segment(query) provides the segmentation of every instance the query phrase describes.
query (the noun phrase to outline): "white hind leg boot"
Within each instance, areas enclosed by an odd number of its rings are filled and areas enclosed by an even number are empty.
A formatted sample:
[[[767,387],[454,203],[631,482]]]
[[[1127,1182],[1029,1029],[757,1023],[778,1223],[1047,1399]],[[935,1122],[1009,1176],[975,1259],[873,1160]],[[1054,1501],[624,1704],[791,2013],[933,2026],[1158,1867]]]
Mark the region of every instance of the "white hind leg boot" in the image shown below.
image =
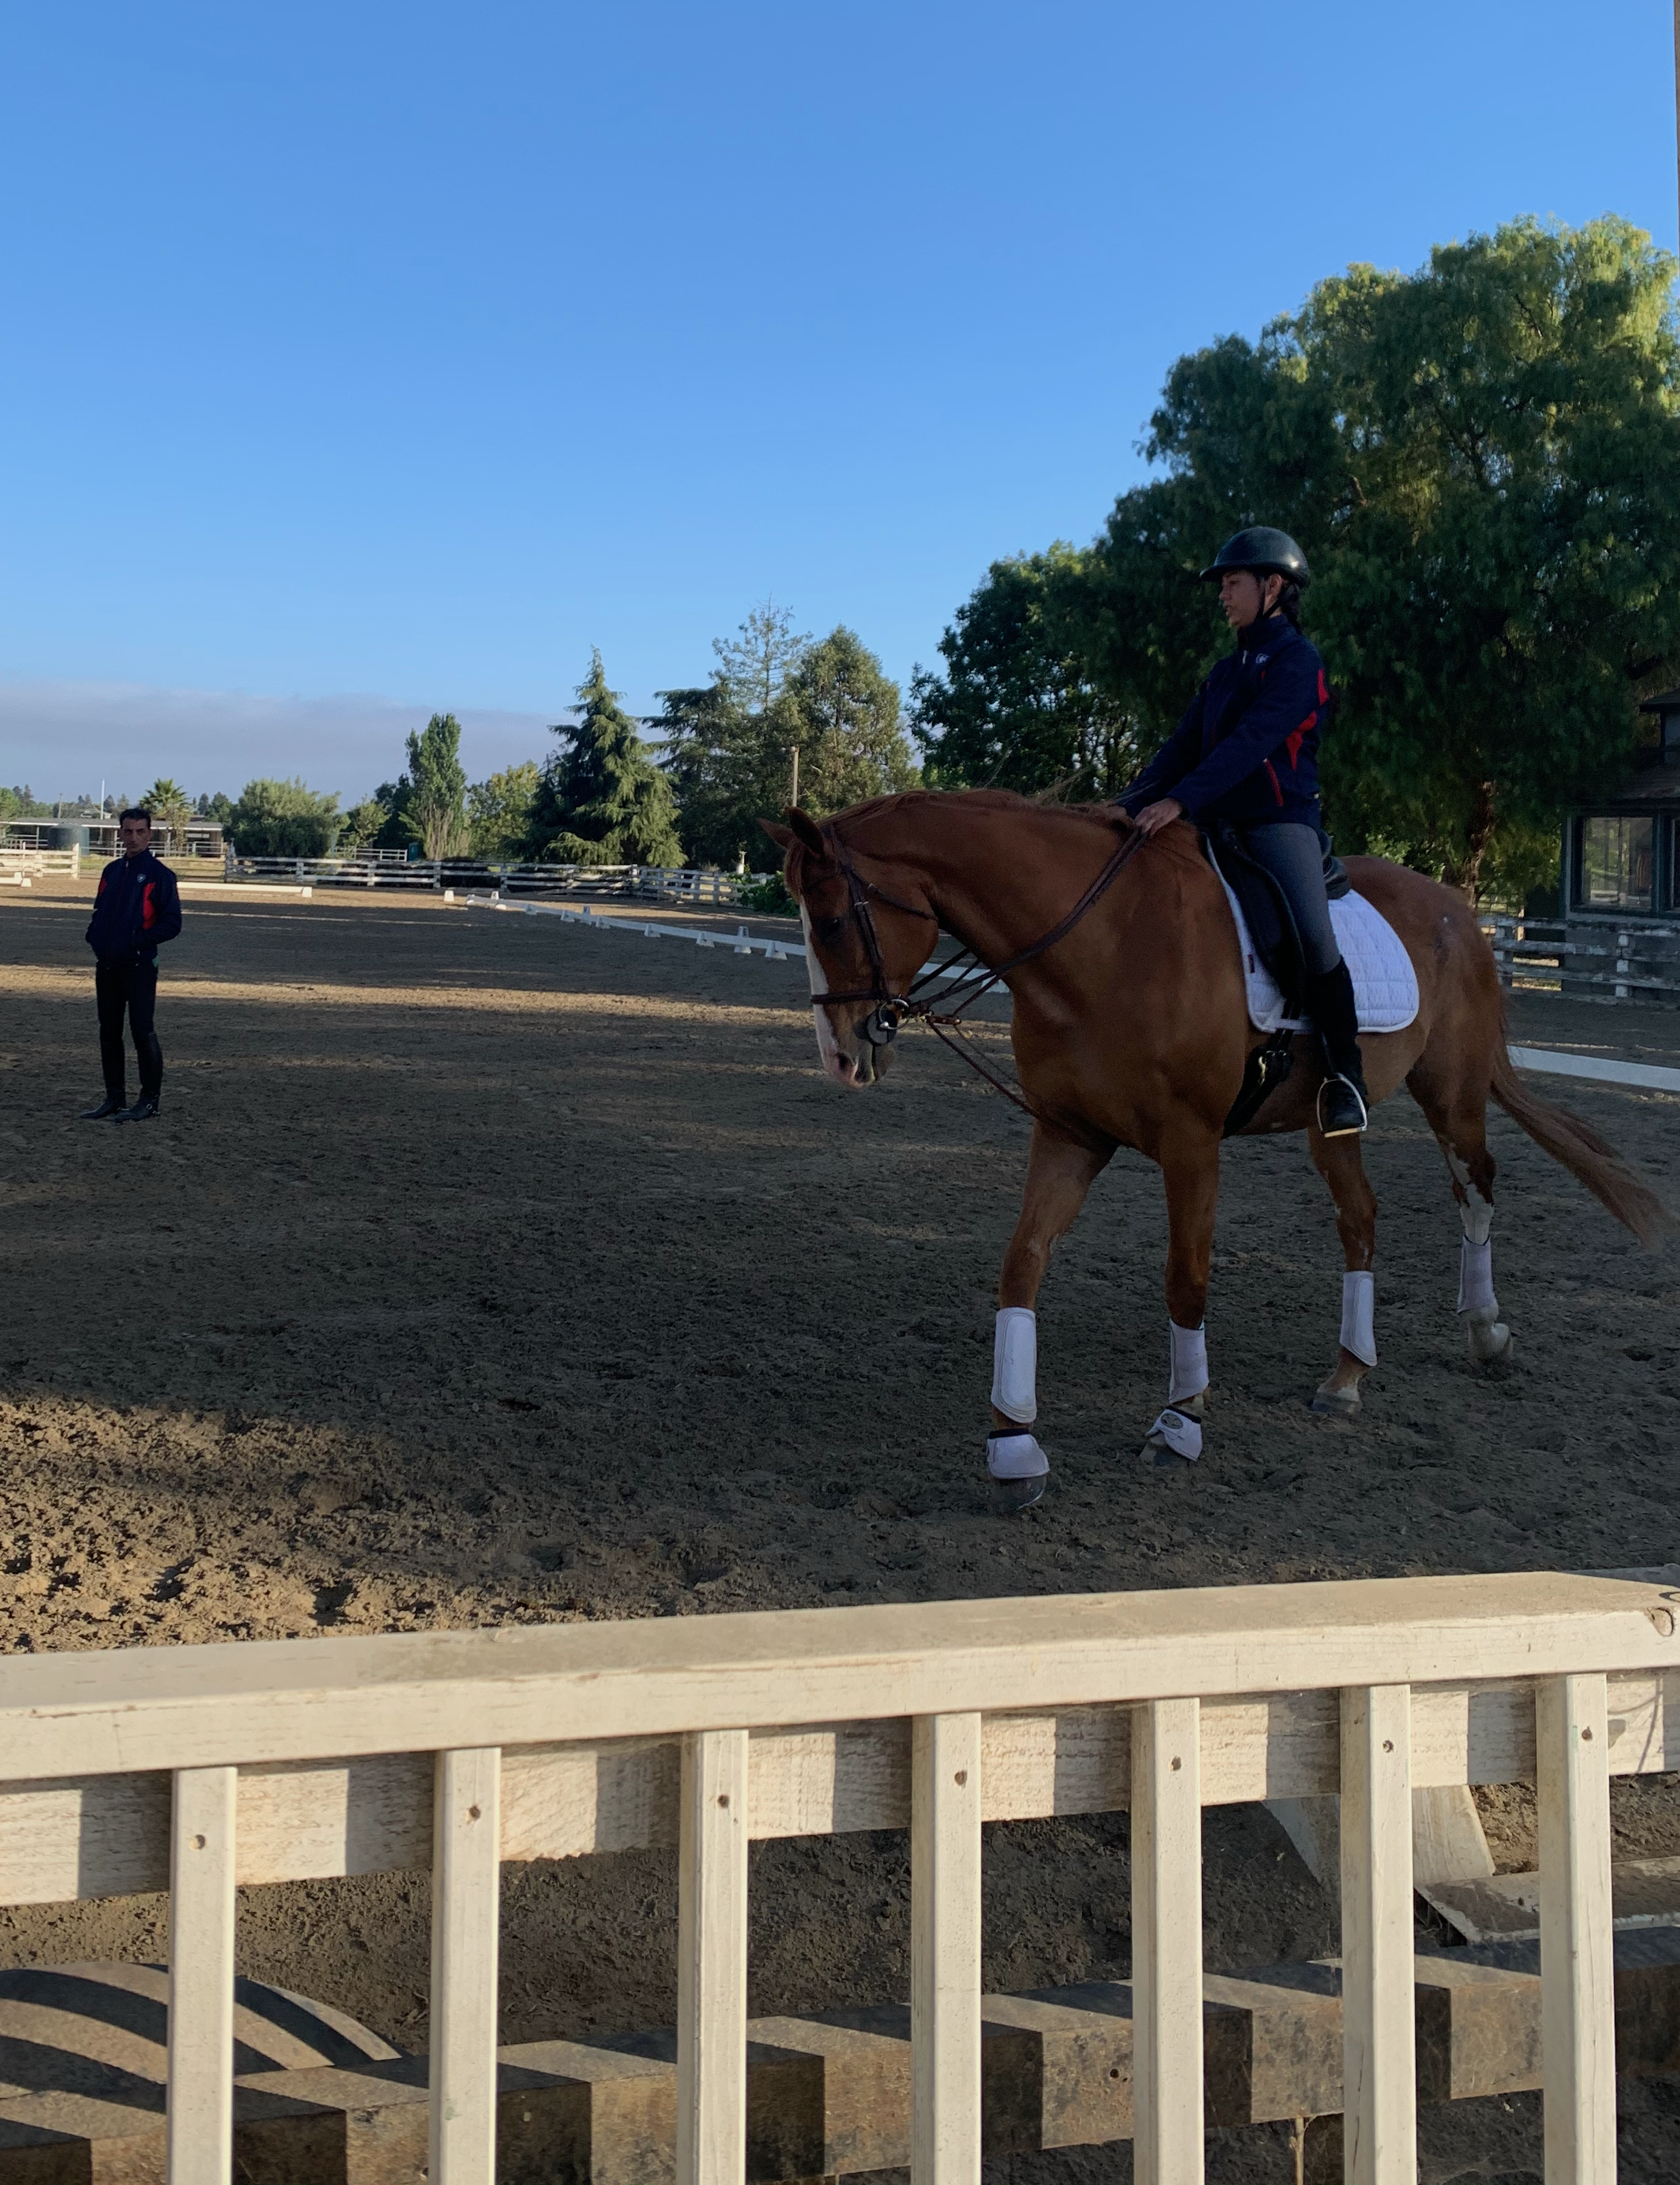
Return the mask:
[[[1001,1308],[996,1316],[991,1404],[1015,1425],[1010,1428],[994,1428],[986,1444],[987,1469],[995,1479],[1013,1480],[1040,1478],[1049,1471],[1048,1458],[1029,1428],[1035,1417],[1036,1337],[1035,1312],[1025,1307]]]
[[[1461,1241],[1460,1282],[1456,1309],[1465,1327],[1469,1350],[1474,1361],[1485,1363],[1509,1355],[1513,1344],[1509,1327],[1499,1320],[1492,1270],[1491,1240],[1493,1208],[1473,1187],[1468,1187],[1460,1210],[1465,1234]]]
[[[1143,1450],[1145,1460],[1159,1465],[1175,1456],[1196,1462],[1203,1452],[1202,1418],[1208,1382],[1204,1326],[1186,1330],[1169,1320],[1169,1385],[1168,1405],[1149,1428]]]

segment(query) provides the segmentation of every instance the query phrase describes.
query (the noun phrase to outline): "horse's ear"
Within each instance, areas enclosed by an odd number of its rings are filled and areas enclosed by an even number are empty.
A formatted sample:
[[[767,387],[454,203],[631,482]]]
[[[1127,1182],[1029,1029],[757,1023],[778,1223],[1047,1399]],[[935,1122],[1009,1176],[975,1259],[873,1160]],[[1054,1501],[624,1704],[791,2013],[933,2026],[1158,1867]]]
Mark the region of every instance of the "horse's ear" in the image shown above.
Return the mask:
[[[792,835],[807,852],[825,863],[832,862],[832,853],[817,824],[800,808],[790,806],[785,808],[784,815]]]
[[[761,818],[757,823],[767,836],[784,853],[791,847],[794,839],[792,830],[780,823]]]

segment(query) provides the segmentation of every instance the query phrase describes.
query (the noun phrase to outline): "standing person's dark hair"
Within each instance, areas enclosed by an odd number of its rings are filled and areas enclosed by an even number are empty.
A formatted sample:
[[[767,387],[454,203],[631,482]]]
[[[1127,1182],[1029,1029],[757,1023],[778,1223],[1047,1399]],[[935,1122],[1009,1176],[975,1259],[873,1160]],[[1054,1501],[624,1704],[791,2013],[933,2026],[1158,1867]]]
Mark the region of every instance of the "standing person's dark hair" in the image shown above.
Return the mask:
[[[151,814],[140,807],[123,810],[118,825],[124,855],[105,866],[86,937],[96,955],[96,992],[105,1098],[98,1106],[83,1112],[83,1120],[145,1120],[159,1113],[164,1061],[154,1027],[158,947],[180,934],[181,918],[176,875],[151,852]],[[138,1062],[141,1093],[132,1107],[126,1106],[124,1023],[126,1014]]]

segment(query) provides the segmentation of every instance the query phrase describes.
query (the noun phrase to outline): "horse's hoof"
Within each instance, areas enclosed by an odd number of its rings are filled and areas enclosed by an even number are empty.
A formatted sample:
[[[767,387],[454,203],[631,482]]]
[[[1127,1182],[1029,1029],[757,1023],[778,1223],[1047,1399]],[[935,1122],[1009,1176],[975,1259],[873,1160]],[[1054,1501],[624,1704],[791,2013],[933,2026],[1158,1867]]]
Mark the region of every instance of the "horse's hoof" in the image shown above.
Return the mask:
[[[1347,1419],[1357,1416],[1363,1406],[1360,1391],[1357,1383],[1337,1387],[1326,1381],[1316,1391],[1310,1405],[1311,1411],[1317,1415]]]
[[[1191,1414],[1187,1406],[1169,1406],[1158,1416],[1148,1431],[1140,1454],[1141,1461],[1153,1467],[1166,1467],[1180,1459],[1192,1463],[1198,1461],[1203,1451],[1203,1434],[1199,1417]]]
[[[1508,1362],[1514,1355],[1514,1338],[1508,1325],[1499,1321],[1482,1321],[1468,1315],[1465,1322],[1468,1349],[1472,1361],[1484,1366]]]
[[[1013,1515],[1031,1507],[1042,1499],[1047,1485],[1048,1472],[1023,1478],[1002,1480],[993,1478],[989,1481],[991,1507],[994,1514]]]

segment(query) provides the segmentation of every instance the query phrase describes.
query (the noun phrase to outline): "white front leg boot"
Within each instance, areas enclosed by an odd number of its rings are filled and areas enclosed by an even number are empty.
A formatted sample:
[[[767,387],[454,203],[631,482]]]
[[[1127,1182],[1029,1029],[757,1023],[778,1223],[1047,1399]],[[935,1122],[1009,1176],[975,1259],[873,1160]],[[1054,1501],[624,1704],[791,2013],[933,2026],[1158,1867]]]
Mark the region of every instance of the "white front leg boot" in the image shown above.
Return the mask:
[[[996,1316],[991,1404],[1016,1425],[1005,1428],[994,1428],[986,1439],[987,1472],[996,1484],[993,1499],[999,1508],[1015,1510],[1029,1506],[1041,1496],[1049,1470],[1048,1459],[1030,1428],[1036,1414],[1035,1380],[1036,1356],[1035,1314],[1030,1308],[1001,1308]]]
[[[1377,1361],[1374,1335],[1374,1274],[1369,1270],[1344,1273],[1341,1328],[1339,1337],[1341,1346],[1365,1366],[1373,1367]]]
[[[1339,1340],[1341,1349],[1369,1369],[1376,1363],[1374,1329],[1375,1288],[1373,1273],[1367,1270],[1344,1272]],[[1312,1400],[1311,1410],[1322,1416],[1351,1418],[1359,1412],[1363,1402],[1358,1382],[1340,1383],[1333,1375],[1320,1385]]]
[[[1203,1453],[1202,1419],[1208,1383],[1204,1324],[1192,1330],[1182,1328],[1169,1320],[1169,1387],[1168,1407],[1159,1414],[1148,1430],[1142,1452],[1144,1461],[1157,1467],[1169,1464],[1175,1456],[1196,1462]]]

